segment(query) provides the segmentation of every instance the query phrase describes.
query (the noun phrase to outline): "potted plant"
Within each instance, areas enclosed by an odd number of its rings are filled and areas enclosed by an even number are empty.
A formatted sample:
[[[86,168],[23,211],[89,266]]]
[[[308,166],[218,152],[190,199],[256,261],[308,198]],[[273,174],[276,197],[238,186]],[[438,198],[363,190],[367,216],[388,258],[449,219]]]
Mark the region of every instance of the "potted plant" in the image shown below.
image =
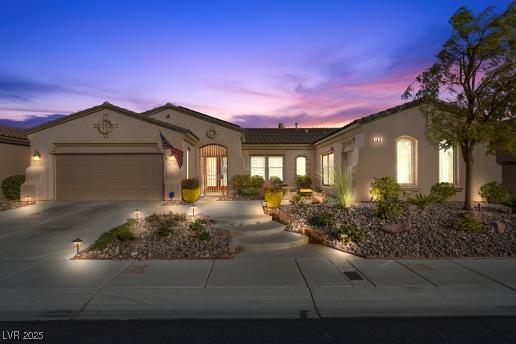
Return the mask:
[[[264,183],[264,199],[267,203],[267,207],[272,208],[278,208],[280,205],[283,197],[282,182],[281,178],[275,177],[271,177],[268,182]]]
[[[183,201],[187,203],[193,203],[197,201],[199,199],[200,195],[200,187],[199,180],[196,178],[190,178],[188,179],[183,179],[181,182],[181,193]]]

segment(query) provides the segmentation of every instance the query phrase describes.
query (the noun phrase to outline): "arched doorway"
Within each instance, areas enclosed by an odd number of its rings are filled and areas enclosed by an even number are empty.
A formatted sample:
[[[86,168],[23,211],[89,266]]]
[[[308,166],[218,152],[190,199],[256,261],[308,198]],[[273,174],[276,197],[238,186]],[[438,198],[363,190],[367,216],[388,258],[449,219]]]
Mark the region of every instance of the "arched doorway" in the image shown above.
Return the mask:
[[[228,167],[227,154],[227,148],[223,146],[214,144],[210,144],[200,148],[201,187],[202,194],[206,196],[215,195],[224,195],[227,190],[227,171]]]

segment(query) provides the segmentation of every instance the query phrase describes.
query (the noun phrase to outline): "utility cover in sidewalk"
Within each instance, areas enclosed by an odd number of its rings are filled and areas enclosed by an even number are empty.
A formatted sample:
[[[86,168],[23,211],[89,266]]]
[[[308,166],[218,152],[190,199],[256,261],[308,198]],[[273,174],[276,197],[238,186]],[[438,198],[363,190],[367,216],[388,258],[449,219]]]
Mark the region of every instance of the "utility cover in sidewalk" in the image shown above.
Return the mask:
[[[345,271],[343,272],[349,280],[363,280],[362,276],[355,271]]]

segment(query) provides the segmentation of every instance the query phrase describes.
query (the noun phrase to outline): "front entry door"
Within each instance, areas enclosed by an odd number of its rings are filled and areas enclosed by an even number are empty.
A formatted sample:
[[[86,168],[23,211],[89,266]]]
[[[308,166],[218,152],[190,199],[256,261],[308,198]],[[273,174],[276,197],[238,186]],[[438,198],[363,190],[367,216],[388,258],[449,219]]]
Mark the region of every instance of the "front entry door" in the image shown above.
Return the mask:
[[[209,196],[210,195],[224,195],[227,190],[227,156],[225,156],[226,152],[225,148],[217,145],[212,145],[201,148],[201,180],[203,195]]]

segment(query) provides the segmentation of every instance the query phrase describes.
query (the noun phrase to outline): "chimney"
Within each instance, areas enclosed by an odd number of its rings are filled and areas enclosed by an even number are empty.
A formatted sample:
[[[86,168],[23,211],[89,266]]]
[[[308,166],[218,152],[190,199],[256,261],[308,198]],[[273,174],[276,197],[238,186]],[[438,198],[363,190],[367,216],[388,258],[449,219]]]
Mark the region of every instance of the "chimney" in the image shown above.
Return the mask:
[[[298,122],[295,122],[295,127],[297,130],[298,126]]]
[[[285,128],[285,127],[284,123],[280,123],[282,122],[278,123],[278,128]]]

